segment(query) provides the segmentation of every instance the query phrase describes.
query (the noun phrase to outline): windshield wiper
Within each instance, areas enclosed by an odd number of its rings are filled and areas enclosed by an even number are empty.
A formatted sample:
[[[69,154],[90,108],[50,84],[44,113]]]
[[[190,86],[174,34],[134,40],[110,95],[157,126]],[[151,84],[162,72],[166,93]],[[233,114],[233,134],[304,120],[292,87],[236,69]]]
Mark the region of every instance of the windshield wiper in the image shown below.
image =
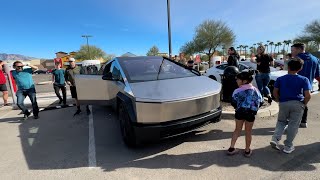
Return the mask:
[[[162,61],[163,62],[161,62],[157,76],[157,80],[159,80],[159,77],[161,70],[164,60],[164,57]]]

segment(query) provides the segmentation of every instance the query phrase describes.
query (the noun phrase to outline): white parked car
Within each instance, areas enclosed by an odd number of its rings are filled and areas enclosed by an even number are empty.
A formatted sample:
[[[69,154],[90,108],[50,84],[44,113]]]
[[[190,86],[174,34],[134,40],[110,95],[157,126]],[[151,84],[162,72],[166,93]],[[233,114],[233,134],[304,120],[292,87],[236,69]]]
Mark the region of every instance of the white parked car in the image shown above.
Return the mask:
[[[219,82],[221,82],[221,76],[226,68],[228,67],[227,63],[223,63],[223,64],[213,67],[207,70],[206,71],[203,75],[208,77]],[[269,87],[272,92],[273,88],[275,82],[277,78],[287,74],[287,71],[283,70],[279,70],[275,68],[271,67],[270,66],[271,71],[270,76],[271,74],[271,80],[269,84]],[[239,63],[239,71],[241,72],[243,71],[256,70],[257,66],[256,64],[249,61],[243,61]],[[313,82],[313,89],[314,91],[318,90],[318,82],[319,81],[315,80]],[[253,85],[257,87],[255,79],[252,81]]]

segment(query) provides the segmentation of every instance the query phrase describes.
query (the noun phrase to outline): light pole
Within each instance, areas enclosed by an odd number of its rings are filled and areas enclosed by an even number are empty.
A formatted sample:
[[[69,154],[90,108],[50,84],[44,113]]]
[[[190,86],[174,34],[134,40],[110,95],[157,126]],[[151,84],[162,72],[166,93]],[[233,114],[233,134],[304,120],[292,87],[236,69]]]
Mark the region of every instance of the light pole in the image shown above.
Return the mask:
[[[88,54],[88,55],[89,60],[91,58],[90,55],[89,45],[88,38],[93,37],[90,35],[82,35],[83,38],[86,38],[87,42]]]
[[[173,57],[172,56],[172,52],[171,41],[171,27],[170,12],[170,0],[167,0],[167,10],[168,26],[168,39],[169,43],[168,41],[169,45],[169,58]]]

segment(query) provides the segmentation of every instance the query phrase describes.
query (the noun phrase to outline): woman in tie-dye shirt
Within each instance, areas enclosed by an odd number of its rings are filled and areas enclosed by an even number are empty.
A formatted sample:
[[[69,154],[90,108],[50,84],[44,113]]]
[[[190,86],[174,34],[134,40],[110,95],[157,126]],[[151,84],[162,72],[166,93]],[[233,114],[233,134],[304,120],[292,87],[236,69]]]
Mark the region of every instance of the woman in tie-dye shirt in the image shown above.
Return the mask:
[[[242,130],[244,124],[245,126],[246,146],[244,154],[247,157],[251,157],[252,151],[250,148],[252,136],[252,129],[256,114],[263,101],[263,99],[258,89],[254,87],[251,83],[253,79],[253,74],[250,72],[243,72],[237,75],[237,83],[239,88],[235,90],[232,96],[232,105],[235,109],[236,126],[232,136],[231,145],[227,153],[230,155],[235,155],[238,151],[234,146]]]

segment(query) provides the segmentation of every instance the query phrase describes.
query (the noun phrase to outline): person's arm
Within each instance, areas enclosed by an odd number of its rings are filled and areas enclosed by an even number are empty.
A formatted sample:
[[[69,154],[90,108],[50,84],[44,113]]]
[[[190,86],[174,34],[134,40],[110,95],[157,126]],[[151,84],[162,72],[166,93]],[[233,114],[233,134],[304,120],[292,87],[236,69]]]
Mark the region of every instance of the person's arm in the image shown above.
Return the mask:
[[[311,98],[311,91],[310,90],[306,90],[305,92],[304,90],[304,104],[307,105]]]
[[[52,83],[56,82],[55,81],[55,77],[53,73],[52,75]]]
[[[274,61],[272,57],[273,56],[269,56],[270,60],[270,66],[274,67]]]
[[[71,84],[69,80],[68,70],[65,70],[65,81],[67,85],[71,86]]]
[[[280,98],[279,92],[279,88],[274,88],[273,93],[274,98],[275,96],[275,101],[278,102],[279,102],[279,96]]]
[[[33,71],[39,70],[38,69],[38,67],[30,64],[27,64],[27,66],[31,67]]]
[[[227,62],[228,66],[234,65],[233,64],[233,57],[230,55],[228,58]]]

